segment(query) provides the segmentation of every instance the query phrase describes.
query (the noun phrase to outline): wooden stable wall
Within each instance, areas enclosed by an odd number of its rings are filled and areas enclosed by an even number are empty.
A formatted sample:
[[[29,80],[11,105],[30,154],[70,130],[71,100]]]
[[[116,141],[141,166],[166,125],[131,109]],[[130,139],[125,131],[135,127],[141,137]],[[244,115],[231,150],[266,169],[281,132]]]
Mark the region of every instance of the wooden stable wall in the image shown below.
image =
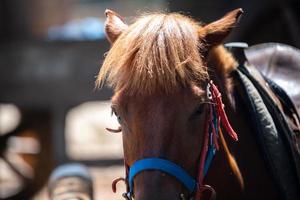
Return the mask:
[[[109,47],[107,41],[99,41],[95,42],[18,42],[6,44],[0,46],[0,89],[1,93],[0,98],[0,103],[13,103],[22,108],[29,110],[46,110],[50,112],[52,117],[52,130],[54,155],[58,163],[65,162],[68,160],[66,156],[65,147],[65,138],[64,134],[65,126],[65,115],[69,109],[83,102],[95,100],[108,100],[112,94],[111,90],[106,89],[102,89],[101,92],[94,90],[94,82],[100,66],[103,55]]]
[[[13,102],[20,105],[39,107],[54,107],[61,104],[65,105],[73,106],[83,101],[90,100],[94,100],[98,98],[108,98],[110,93],[105,90],[100,92],[94,91],[94,82],[103,58],[103,54],[107,51],[109,47],[107,41],[99,41],[95,42],[22,42],[12,43],[0,46],[0,61],[1,65],[0,72],[1,76],[0,83],[1,96],[0,101]]]
[[[48,28],[54,25],[59,25],[64,23],[68,20],[69,16],[69,11],[72,1],[66,0],[0,0],[0,41],[5,42],[13,40],[40,39],[44,37],[47,32]]]

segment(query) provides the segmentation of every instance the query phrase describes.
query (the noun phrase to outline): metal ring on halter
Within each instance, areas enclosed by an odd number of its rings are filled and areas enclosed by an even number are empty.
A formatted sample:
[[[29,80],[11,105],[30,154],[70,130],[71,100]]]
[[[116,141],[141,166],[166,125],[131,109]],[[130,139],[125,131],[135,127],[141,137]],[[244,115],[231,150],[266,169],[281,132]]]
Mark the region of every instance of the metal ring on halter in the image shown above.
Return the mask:
[[[212,94],[210,90],[211,85],[209,84],[211,83],[208,83],[206,88],[207,98],[210,100],[212,100]]]
[[[216,193],[214,189],[215,188],[213,188],[209,185],[205,185],[201,186],[201,192],[208,191],[212,192],[210,193],[210,197],[209,200],[215,200],[216,198]]]
[[[124,199],[128,200],[132,200],[133,198],[132,199],[132,194],[129,192],[125,193],[122,194],[122,195]]]

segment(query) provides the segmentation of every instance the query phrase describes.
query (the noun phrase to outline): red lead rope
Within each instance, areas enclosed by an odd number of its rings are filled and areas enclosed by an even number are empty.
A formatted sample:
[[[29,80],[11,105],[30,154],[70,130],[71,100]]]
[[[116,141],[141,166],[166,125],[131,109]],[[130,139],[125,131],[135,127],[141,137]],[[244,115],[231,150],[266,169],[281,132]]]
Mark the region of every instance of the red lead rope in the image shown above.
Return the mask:
[[[210,107],[209,116],[205,126],[204,138],[203,145],[200,157],[200,164],[198,176],[198,187],[195,196],[195,200],[200,200],[203,192],[209,190],[211,193],[210,199],[215,199],[216,195],[216,194],[213,188],[208,185],[204,185],[203,183],[204,175],[203,176],[204,170],[205,160],[207,155],[208,149],[209,135],[209,125],[212,124],[213,116],[212,112],[212,106],[215,106],[217,116],[219,120],[218,121],[218,130],[222,129],[220,128],[221,123],[224,128],[225,128],[227,133],[232,137],[234,141],[238,141],[238,137],[236,133],[231,126],[229,122],[228,118],[224,109],[224,105],[222,101],[222,97],[216,85],[211,81],[209,82],[208,88],[211,95],[210,99],[211,97],[212,104]],[[218,149],[217,135],[215,129],[216,128],[212,125],[212,131],[215,148]]]
[[[224,103],[223,105],[221,94],[216,86],[217,85],[214,85],[212,81],[208,84],[210,84],[210,90],[212,95],[212,99],[213,103],[215,103],[216,108],[217,112],[217,115],[220,116],[222,125],[223,125],[229,135],[236,141],[238,140],[238,137],[236,133],[231,126],[228,120],[228,118],[224,109]]]

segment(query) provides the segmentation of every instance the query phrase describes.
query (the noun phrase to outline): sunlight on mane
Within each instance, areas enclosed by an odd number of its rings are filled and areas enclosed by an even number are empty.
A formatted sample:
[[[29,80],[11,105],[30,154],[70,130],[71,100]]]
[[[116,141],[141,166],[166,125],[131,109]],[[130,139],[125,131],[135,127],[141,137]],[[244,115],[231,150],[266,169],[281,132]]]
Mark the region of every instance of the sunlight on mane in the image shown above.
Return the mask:
[[[102,87],[106,82],[116,90],[124,89],[132,94],[151,94],[158,92],[171,93],[181,87],[185,87],[192,83],[199,84],[207,80],[208,76],[207,70],[204,66],[199,52],[201,48],[197,32],[200,27],[194,20],[182,15],[174,13],[167,14],[159,13],[149,14],[140,17],[124,32],[120,36],[114,43],[106,56],[98,76],[96,83],[97,87]]]

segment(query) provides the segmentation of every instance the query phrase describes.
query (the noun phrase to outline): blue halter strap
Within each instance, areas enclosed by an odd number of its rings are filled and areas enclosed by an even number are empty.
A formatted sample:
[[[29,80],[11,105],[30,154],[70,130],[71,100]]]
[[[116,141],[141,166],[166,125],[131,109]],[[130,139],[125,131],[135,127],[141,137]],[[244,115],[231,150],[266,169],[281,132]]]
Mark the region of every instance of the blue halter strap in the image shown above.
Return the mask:
[[[130,168],[129,171],[129,176],[128,178],[130,190],[131,195],[133,192],[133,181],[135,176],[139,173],[145,170],[159,170],[169,174],[178,179],[189,191],[191,194],[195,189],[197,184],[196,180],[189,175],[185,170],[176,164],[167,160],[158,158],[147,158],[136,161]]]
[[[133,193],[134,184],[133,184],[135,176],[141,172],[147,170],[157,170],[162,171],[174,177],[184,185],[188,190],[192,194],[197,187],[197,181],[186,172],[183,168],[176,164],[168,160],[163,159],[159,158],[145,158],[135,162],[133,165],[129,167],[128,181],[129,185],[129,195]],[[204,166],[204,170],[203,174],[205,178],[211,163],[216,152],[216,149],[213,142],[212,135],[212,128],[214,127],[218,133],[218,120],[215,109],[213,107],[212,111],[213,119],[211,123],[209,129],[209,135],[210,135],[209,139],[208,148],[205,160]]]
[[[215,110],[213,107],[212,111],[213,117],[212,124],[210,126],[209,130],[210,138],[209,142],[208,149],[205,161],[204,170],[204,176],[206,175],[214,157],[216,152],[216,147],[214,145],[213,140],[212,128],[216,128],[215,129],[216,134],[218,134],[218,118]]]
[[[199,180],[199,182],[188,174],[183,168],[176,164],[168,160],[163,159],[159,158],[145,158],[135,162],[131,166],[127,168],[128,170],[126,176],[127,181],[129,188],[129,192],[125,194],[127,195],[128,199],[131,199],[134,189],[134,177],[143,171],[152,170],[158,170],[166,173],[174,177],[184,185],[188,190],[190,194],[194,193],[197,189],[197,188],[201,187],[202,181],[203,180]],[[214,141],[213,137],[218,135],[219,127],[219,118],[215,106],[211,105],[211,116],[212,114],[211,120],[208,121],[208,139],[206,144],[208,149],[202,149],[204,157],[204,162],[202,168],[201,166],[202,172],[201,177],[205,177],[211,164],[217,149],[216,145],[217,145]],[[211,95],[210,86],[212,85],[208,85],[208,98],[211,99]]]

